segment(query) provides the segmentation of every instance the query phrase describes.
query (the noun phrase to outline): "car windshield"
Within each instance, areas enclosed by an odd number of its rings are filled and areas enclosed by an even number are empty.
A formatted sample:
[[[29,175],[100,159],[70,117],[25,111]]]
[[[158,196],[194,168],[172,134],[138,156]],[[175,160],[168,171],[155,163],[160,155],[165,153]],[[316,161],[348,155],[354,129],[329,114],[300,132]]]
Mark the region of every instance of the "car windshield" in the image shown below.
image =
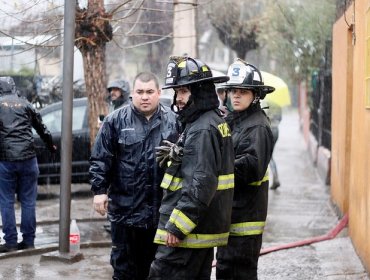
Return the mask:
[[[62,120],[62,110],[60,107],[60,109],[50,112],[42,116],[43,121],[46,126],[51,133],[60,132],[61,132]],[[72,128],[73,131],[77,130],[81,130],[83,128],[83,124],[85,112],[86,110],[86,106],[82,106],[74,107],[73,111]]]

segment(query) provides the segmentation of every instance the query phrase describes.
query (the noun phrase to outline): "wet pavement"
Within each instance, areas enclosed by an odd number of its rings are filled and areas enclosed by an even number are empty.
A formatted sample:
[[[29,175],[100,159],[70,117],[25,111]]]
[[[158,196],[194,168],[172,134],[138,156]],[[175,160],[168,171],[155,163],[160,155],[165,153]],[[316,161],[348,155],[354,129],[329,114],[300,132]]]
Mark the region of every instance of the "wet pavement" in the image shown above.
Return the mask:
[[[297,111],[291,109],[285,111],[280,126],[280,137],[277,143],[275,155],[280,177],[281,187],[276,190],[269,190],[269,208],[266,228],[264,235],[263,250],[268,250],[277,246],[288,245],[289,249],[277,250],[261,256],[259,264],[259,280],[270,280],[325,279],[332,280],[365,280],[370,279],[355,251],[345,228],[336,236],[332,239],[297,247],[293,243],[324,235],[337,226],[341,217],[337,217],[335,210],[330,201],[329,187],[320,180],[311,162],[302,136],[300,132]],[[59,211],[58,186],[43,187],[40,191],[45,198],[45,193],[54,194],[47,199],[41,199],[37,200],[37,219],[38,223],[35,244],[36,250],[21,251],[4,254],[0,254],[0,279],[54,279],[111,279],[112,271],[109,261],[110,246],[110,236],[103,228],[105,220],[92,210],[92,198],[90,194],[82,191],[90,189],[88,185],[73,186],[74,190],[80,190],[72,195],[71,210],[71,218],[77,220],[81,235],[81,249],[84,259],[74,263],[64,263],[60,261],[46,260],[42,257],[51,252],[58,252],[59,224]],[[16,205],[17,222],[20,216],[19,205]],[[212,279],[216,279],[213,272]]]
[[[338,225],[341,217],[337,216],[330,198],[330,186],[325,185],[321,180],[312,164],[302,135],[299,128],[297,110],[289,110],[284,112],[282,121],[279,128],[280,132],[274,156],[277,163],[281,185],[278,189],[269,191],[269,205],[267,221],[264,234],[263,251],[275,246],[288,245],[325,235]],[[354,249],[345,227],[336,237],[330,240],[313,243],[309,245],[297,247],[293,246],[289,249],[275,251],[260,257],[259,264],[259,280],[327,279],[334,280],[361,280],[370,279]]]

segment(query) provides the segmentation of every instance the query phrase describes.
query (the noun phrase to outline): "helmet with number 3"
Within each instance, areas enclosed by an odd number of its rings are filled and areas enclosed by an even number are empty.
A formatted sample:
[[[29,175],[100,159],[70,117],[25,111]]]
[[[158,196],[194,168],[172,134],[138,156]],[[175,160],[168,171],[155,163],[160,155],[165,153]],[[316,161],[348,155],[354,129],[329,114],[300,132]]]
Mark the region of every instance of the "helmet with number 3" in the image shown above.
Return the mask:
[[[223,85],[226,89],[237,88],[245,89],[249,89],[253,91],[258,95],[260,99],[264,99],[266,95],[274,91],[275,88],[264,84],[261,72],[254,65],[247,63],[242,60],[238,58],[234,63],[229,66],[228,71],[228,75],[231,79]]]
[[[221,83],[225,82],[229,80],[229,76],[221,76],[213,77],[211,70],[206,64],[199,60],[188,57],[183,57],[171,56],[168,64],[167,65],[167,72],[165,80],[165,86],[161,87],[164,89],[171,88],[176,88],[191,85],[189,84],[199,83],[207,81],[212,81],[215,83]]]

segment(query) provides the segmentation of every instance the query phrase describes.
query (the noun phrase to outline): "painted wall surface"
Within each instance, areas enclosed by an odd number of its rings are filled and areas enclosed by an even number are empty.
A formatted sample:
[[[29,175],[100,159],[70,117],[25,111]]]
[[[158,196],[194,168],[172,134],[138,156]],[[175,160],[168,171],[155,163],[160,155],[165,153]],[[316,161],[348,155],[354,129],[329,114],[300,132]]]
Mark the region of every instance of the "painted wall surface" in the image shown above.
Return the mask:
[[[366,94],[366,86],[365,82],[367,54],[370,50],[370,46],[366,50],[367,36],[370,32],[366,30],[366,17],[370,17],[368,0],[358,0],[346,10],[346,19],[350,25],[355,18],[354,30],[355,38],[348,27],[344,16],[338,19],[333,28],[333,83],[332,148],[332,174],[331,178],[332,197],[343,213],[349,212],[349,233],[358,254],[366,267],[367,271],[370,271],[370,140],[370,108],[366,108],[365,100]],[[353,43],[352,38],[356,39]]]
[[[349,185],[350,171],[348,167],[350,158],[350,149],[344,149],[344,147],[350,147],[351,141],[351,129],[352,117],[351,113],[352,105],[352,80],[353,76],[352,71],[352,55],[353,51],[351,39],[352,36],[344,19],[340,19],[335,24],[333,29],[332,78],[332,141],[331,180],[331,191],[332,197],[335,203],[340,209],[343,214],[348,212],[349,191],[348,189]]]

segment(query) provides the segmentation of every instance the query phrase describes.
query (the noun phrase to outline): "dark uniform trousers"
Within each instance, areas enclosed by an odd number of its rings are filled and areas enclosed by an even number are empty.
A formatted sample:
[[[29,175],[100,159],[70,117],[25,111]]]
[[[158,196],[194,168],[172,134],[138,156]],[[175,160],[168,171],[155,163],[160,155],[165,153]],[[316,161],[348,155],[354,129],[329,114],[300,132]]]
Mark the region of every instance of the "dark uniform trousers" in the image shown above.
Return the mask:
[[[148,279],[151,280],[210,280],[212,268],[212,263],[214,256],[214,248],[196,249],[167,247],[163,245],[159,245],[155,258],[155,261],[152,262]]]
[[[156,250],[158,245],[153,243],[153,241],[156,229],[151,227],[150,229],[129,227],[115,223],[111,223],[112,245],[111,258],[110,262],[114,270],[113,279],[119,279],[142,280],[147,279],[149,272],[150,265],[154,258]]]
[[[242,236],[229,236],[228,247],[218,247],[217,250],[216,279],[219,280],[257,280],[257,272],[258,260],[262,244],[262,234],[258,235]]]

